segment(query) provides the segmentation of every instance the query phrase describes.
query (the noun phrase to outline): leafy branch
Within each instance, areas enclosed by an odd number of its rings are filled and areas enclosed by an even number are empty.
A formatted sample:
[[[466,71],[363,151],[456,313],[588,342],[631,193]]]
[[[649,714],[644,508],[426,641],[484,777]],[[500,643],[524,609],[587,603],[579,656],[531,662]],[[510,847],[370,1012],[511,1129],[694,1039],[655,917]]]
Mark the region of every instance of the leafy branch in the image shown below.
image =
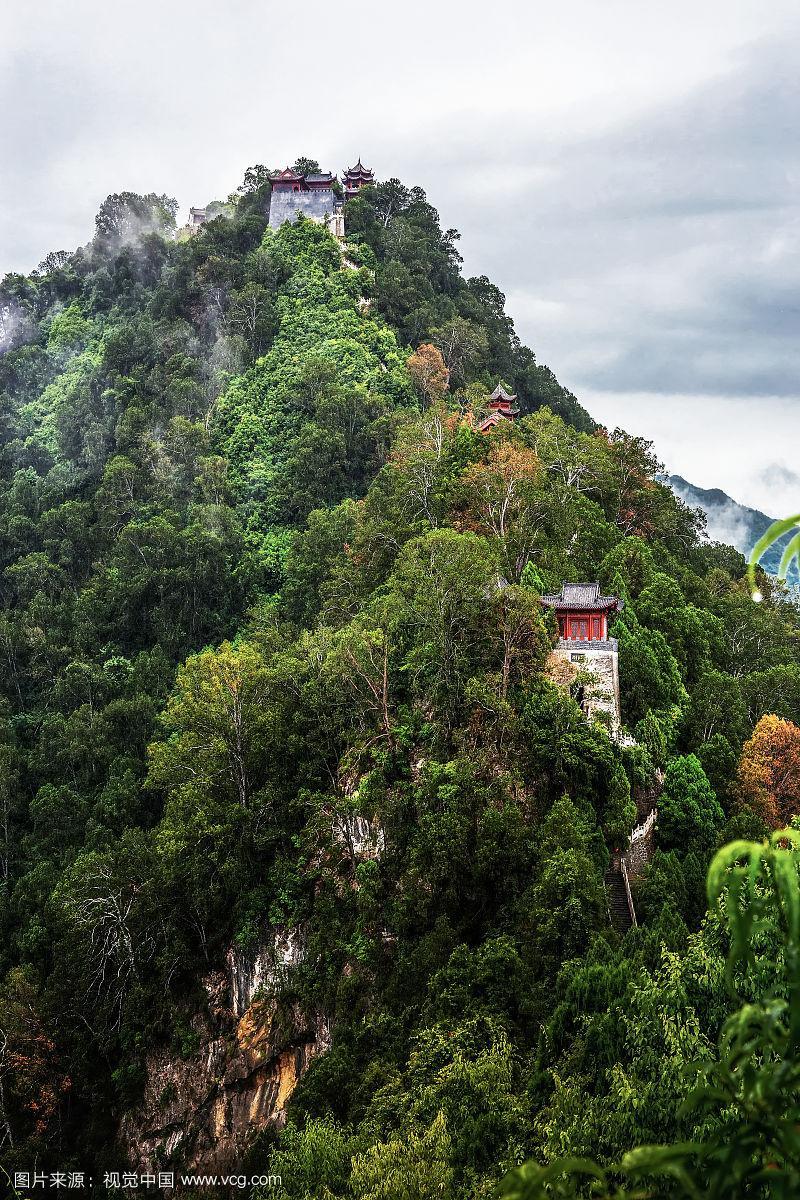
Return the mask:
[[[737,840],[717,852],[707,875],[708,904],[730,934],[725,977],[732,997],[739,1002],[758,948],[769,945],[773,952],[771,983],[755,1002],[744,1002],[724,1023],[718,1042],[717,1060],[697,1065],[699,1081],[682,1106],[683,1115],[694,1115],[704,1135],[696,1141],[637,1147],[624,1154],[619,1163],[606,1168],[586,1159],[560,1159],[546,1166],[530,1162],[504,1179],[497,1195],[504,1200],[542,1200],[546,1198],[590,1196],[604,1200],[641,1200],[669,1195],[687,1200],[762,1197],[787,1200],[800,1194],[800,1012],[800,833],[784,828],[762,844]]]

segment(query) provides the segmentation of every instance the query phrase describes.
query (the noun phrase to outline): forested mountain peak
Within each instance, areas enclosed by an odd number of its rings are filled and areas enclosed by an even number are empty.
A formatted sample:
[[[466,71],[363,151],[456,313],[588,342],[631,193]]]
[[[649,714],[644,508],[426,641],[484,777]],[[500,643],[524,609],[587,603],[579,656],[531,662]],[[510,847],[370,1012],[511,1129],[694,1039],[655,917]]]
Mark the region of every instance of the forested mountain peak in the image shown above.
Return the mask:
[[[76,252],[51,254],[31,276],[7,275],[0,288],[1,492],[0,939],[0,1136],[7,1161],[112,1165],[123,1151],[138,1165],[217,1165],[244,1148],[284,1177],[284,1196],[378,1197],[380,1180],[416,1179],[414,1196],[484,1197],[522,1156],[621,1152],[633,1137],[692,1137],[696,1126],[680,1113],[687,1061],[711,1047],[724,1014],[720,923],[704,917],[703,874],[713,848],[736,834],[760,836],[797,813],[791,771],[800,741],[800,643],[796,610],[778,584],[763,580],[764,604],[753,605],[740,553],[702,541],[698,518],[663,483],[649,442],[597,426],[518,339],[495,284],[461,276],[456,230],[443,230],[423,191],[392,180],[360,187],[345,201],[346,245],[311,219],[269,227],[269,172],[254,167],[226,208],[186,238],[174,237],[176,206],[167,196],[120,193],[103,204],[92,240]],[[621,737],[586,712],[587,674],[552,655],[560,630],[541,598],[595,580],[619,651]],[[639,924],[622,937],[610,922],[605,873],[636,822],[658,802],[657,847],[635,888]],[[492,393],[510,412],[491,422]],[[691,1035],[670,1039],[673,1020]]]

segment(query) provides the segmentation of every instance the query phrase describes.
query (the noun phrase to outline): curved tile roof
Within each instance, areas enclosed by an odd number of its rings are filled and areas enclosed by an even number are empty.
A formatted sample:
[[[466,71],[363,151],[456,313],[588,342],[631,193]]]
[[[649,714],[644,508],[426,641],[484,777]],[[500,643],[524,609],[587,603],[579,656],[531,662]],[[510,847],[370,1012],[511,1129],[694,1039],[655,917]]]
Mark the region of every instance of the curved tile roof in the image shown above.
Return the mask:
[[[565,582],[562,585],[562,591],[557,594],[544,594],[541,599],[544,605],[558,609],[570,609],[610,610],[621,611],[624,605],[624,601],[613,595],[600,595],[600,586],[598,581],[577,584]]]

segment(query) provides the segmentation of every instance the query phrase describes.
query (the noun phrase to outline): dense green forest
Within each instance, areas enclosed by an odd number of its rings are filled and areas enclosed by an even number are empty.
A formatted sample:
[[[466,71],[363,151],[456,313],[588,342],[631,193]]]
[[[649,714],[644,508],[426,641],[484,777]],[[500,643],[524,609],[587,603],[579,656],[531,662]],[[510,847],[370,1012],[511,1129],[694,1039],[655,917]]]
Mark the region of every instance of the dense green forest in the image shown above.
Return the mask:
[[[101,207],[91,242],[0,284],[0,568],[0,1156],[6,1167],[119,1165],[118,1122],[139,1101],[150,1047],[186,1044],[203,974],[277,925],[305,930],[305,957],[287,984],[293,1002],[328,1015],[332,1044],[299,1080],[282,1133],[265,1130],[252,1155],[283,1178],[283,1200],[491,1197],[512,1167],[576,1156],[613,1164],[637,1144],[723,1141],[742,1114],[718,1078],[716,1107],[685,1104],[701,1072],[722,1072],[729,1043],[719,1037],[744,997],[772,1028],[747,1054],[786,1071],[757,1098],[774,1129],[797,1108],[798,1082],[778,1037],[798,948],[781,924],[797,892],[769,896],[791,852],[763,851],[748,885],[761,916],[744,930],[753,952],[745,964],[732,904],[707,913],[706,876],[715,850],[734,839],[761,839],[800,812],[800,620],[787,591],[764,578],[762,604],[752,603],[741,555],[702,537],[702,521],[657,480],[661,467],[644,440],[602,429],[517,338],[496,285],[462,277],[455,230],[443,231],[423,191],[392,181],[365,189],[346,204],[347,248],[311,221],[268,229],[269,183],[254,168],[229,206],[192,238],[174,239],[175,203],[165,196],[112,195]],[[588,721],[548,658],[557,634],[538,597],[568,581],[596,580],[626,603],[616,620],[625,740]],[[634,892],[639,924],[622,935],[611,926],[604,878],[611,858],[651,796],[659,798],[658,849]],[[380,829],[383,853],[353,862],[335,838],[336,821],[353,813]],[[475,427],[498,380],[518,395],[519,417],[484,436]],[[509,1195],[575,1194],[531,1177],[505,1183]],[[684,1195],[679,1170],[652,1195]],[[762,1181],[718,1196],[768,1194]]]

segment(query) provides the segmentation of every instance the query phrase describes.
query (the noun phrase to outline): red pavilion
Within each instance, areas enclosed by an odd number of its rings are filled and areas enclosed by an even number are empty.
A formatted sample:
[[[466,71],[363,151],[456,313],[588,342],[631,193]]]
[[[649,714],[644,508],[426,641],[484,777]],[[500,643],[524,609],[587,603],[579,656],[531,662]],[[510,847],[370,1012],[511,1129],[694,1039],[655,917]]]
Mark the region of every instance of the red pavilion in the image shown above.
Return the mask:
[[[517,396],[507,393],[499,383],[491,395],[487,404],[488,414],[478,425],[478,431],[485,433],[499,424],[504,420],[513,421],[520,411],[514,406]]]
[[[543,605],[554,609],[557,617],[561,639],[568,642],[606,642],[608,638],[608,621],[610,615],[622,610],[625,601],[615,596],[600,594],[600,586],[598,582],[575,584],[564,582],[560,594],[543,595],[541,599]]]

